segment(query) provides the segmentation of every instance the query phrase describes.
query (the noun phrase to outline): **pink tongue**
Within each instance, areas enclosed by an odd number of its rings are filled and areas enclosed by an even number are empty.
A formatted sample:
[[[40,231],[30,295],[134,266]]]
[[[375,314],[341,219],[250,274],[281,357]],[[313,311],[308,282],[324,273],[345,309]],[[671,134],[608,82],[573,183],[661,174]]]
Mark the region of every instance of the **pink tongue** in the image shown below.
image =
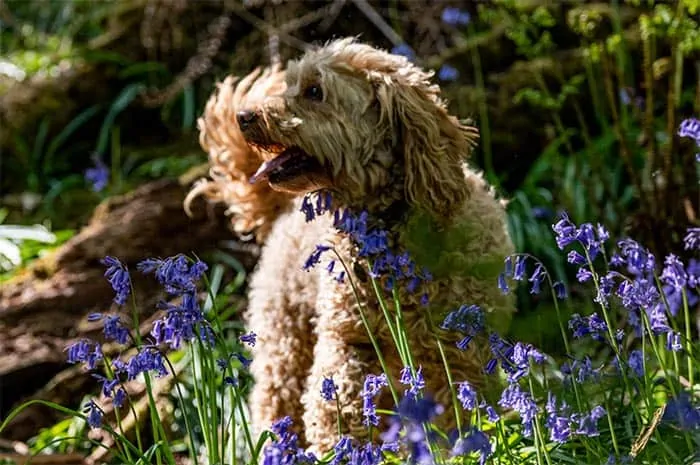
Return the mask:
[[[273,159],[269,161],[263,162],[254,175],[250,177],[249,181],[251,184],[257,182],[258,180],[267,178],[270,172],[274,170],[290,159],[293,155],[293,151],[287,150],[279,155]]]

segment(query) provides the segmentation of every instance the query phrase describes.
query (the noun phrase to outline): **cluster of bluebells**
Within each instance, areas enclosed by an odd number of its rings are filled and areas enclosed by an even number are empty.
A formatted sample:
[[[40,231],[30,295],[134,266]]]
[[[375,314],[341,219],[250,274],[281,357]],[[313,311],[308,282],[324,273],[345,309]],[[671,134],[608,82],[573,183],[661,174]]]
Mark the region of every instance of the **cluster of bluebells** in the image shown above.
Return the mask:
[[[317,463],[317,459],[314,454],[306,451],[298,445],[298,435],[291,430],[292,422],[291,418],[287,416],[275,422],[271,428],[276,437],[265,448],[263,452],[263,465],[281,465],[302,464],[306,463],[311,464]]]
[[[334,216],[334,226],[338,231],[347,235],[357,247],[357,257],[367,260],[370,265],[368,274],[375,279],[384,278],[386,291],[391,291],[399,284],[403,285],[405,290],[413,295],[419,292],[422,284],[432,280],[432,276],[428,270],[418,267],[406,251],[398,253],[390,248],[389,232],[385,230],[369,227],[370,217],[367,211],[356,213],[347,208],[333,210],[330,195],[326,192],[318,192],[314,203],[308,194],[303,200],[301,210],[305,215],[307,222],[314,220],[316,216],[332,211]],[[319,244],[308,258],[304,266],[304,270],[309,270],[319,264],[324,253],[330,250],[330,246]],[[345,272],[341,266],[336,265],[336,260],[329,260],[326,270],[341,283],[345,278]],[[423,305],[429,304],[429,297],[426,292],[421,292],[420,300]]]
[[[504,271],[499,274],[497,284],[500,290],[505,294],[509,293],[511,289],[508,283],[509,279],[520,282],[526,280],[530,283],[530,294],[539,294],[542,290],[542,285],[547,277],[547,272],[542,263],[526,255],[518,254],[506,257],[504,264]],[[566,288],[562,282],[554,282],[553,289],[558,299],[563,299],[567,297]],[[528,278],[527,273],[527,265],[528,259],[535,262],[535,267],[533,272]]]
[[[154,323],[151,333],[152,341],[140,345],[135,355],[126,360],[119,358],[113,359],[109,368],[110,378],[93,374],[101,383],[103,396],[110,399],[115,407],[120,408],[127,398],[122,384],[136,379],[140,374],[154,372],[158,377],[168,374],[165,359],[158,346],[164,344],[174,349],[198,336],[207,342],[212,340],[211,331],[207,325],[197,299],[197,285],[207,268],[200,260],[190,264],[185,256],[179,255],[165,259],[147,259],[138,264],[136,268],[145,273],[153,273],[173,300],[169,302],[161,301],[157,306],[166,314]],[[131,291],[131,278],[127,267],[116,258],[108,256],[102,262],[107,268],[105,274],[115,293],[114,301],[118,306],[125,303]],[[88,370],[95,370],[104,357],[99,343],[86,339],[80,339],[66,348],[68,363],[84,363]],[[89,321],[102,321],[105,340],[124,345],[137,342],[132,336],[129,329],[116,314],[93,313],[87,317]],[[101,426],[101,411],[96,402],[92,401],[87,405],[89,426],[96,427]],[[248,335],[246,339],[254,344],[254,336]]]

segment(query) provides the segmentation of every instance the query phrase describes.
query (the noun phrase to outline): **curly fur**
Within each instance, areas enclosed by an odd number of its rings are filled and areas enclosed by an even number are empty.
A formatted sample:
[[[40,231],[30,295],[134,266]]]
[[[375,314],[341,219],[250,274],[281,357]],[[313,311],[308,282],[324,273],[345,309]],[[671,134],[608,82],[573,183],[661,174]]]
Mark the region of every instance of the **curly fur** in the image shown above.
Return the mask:
[[[471,170],[465,163],[478,132],[449,114],[429,74],[402,57],[345,38],[311,51],[282,71],[254,72],[234,87],[234,79],[228,78],[210,100],[200,121],[202,147],[210,153],[212,181],[199,184],[188,198],[201,193],[229,205],[236,232],[256,230],[265,247],[250,286],[247,325],[260,336],[251,369],[256,381],[250,400],[253,424],[258,430],[267,428],[272,421],[288,414],[295,420],[301,438],[318,450],[328,450],[337,440],[336,405],[322,400],[319,389],[324,376],[332,376],[337,385],[344,430],[358,438],[367,434],[362,422],[361,390],[365,374],[380,372],[379,364],[359,315],[358,306],[363,305],[395,381],[402,367],[370,284],[356,266],[357,245],[335,229],[328,214],[308,223],[298,211],[304,193],[321,189],[330,190],[336,205],[366,209],[379,224],[389,229],[393,244],[410,252],[417,264],[428,268],[435,278],[421,288],[432,297],[428,308],[421,305],[416,294],[400,291],[400,300],[415,363],[423,366],[428,392],[444,405],[452,402],[435,336],[444,341],[453,379],[485,387],[482,366],[488,360],[487,344],[473,342],[465,353],[458,350],[454,343],[459,336],[436,329],[446,312],[463,304],[478,304],[488,313],[491,324],[505,328],[514,309],[512,298],[502,295],[495,284],[505,256],[514,251],[506,229],[505,210],[481,175]],[[312,168],[290,179],[249,181],[262,162],[272,160],[292,146],[314,159]],[[310,271],[302,271],[303,263],[318,243],[331,243],[344,259],[357,286],[357,297],[349,284],[339,284],[325,271],[325,262]],[[253,115],[243,131],[234,116],[242,109]],[[446,411],[443,425],[453,425],[455,419]],[[389,407],[390,398],[386,394],[379,402]]]

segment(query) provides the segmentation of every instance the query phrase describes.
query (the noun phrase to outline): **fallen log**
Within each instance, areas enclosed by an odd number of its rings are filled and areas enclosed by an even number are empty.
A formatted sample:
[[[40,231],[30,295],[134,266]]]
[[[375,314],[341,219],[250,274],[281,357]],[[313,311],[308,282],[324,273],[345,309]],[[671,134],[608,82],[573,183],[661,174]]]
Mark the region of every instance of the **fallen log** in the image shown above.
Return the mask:
[[[38,260],[0,287],[0,415],[0,419],[6,417],[12,407],[30,399],[39,398],[74,407],[96,382],[81,369],[67,364],[64,349],[70,343],[84,337],[100,340],[101,323],[88,323],[86,317],[89,313],[109,310],[112,305],[113,292],[103,275],[104,267],[99,261],[106,255],[116,256],[132,270],[139,261],[149,257],[168,257],[179,253],[204,255],[224,240],[233,239],[221,210],[202,205],[193,208],[194,216],[190,218],[183,212],[182,203],[188,188],[186,183],[175,180],[161,180],[143,186],[128,194],[108,199],[97,208],[88,224],[81,232],[47,256]],[[42,405],[34,405],[22,412],[2,434],[5,439],[24,440],[59,419],[61,415]],[[154,279],[133,279],[133,283],[138,300],[138,312],[144,335],[150,327],[148,319],[154,315],[155,303],[164,295]],[[255,253],[243,250],[234,254],[247,270],[255,264]]]

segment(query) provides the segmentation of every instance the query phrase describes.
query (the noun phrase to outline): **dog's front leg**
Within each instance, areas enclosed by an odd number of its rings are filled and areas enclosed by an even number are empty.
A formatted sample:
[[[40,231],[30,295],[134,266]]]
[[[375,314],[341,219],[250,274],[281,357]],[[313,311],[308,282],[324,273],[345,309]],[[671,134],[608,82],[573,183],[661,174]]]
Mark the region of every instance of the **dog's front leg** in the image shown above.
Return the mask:
[[[263,250],[257,269],[250,282],[249,305],[246,317],[248,328],[257,333],[258,341],[254,349],[251,370],[255,382],[249,400],[253,430],[258,434],[271,426],[272,422],[289,415],[294,422],[292,429],[299,433],[300,441],[304,442],[301,398],[312,362],[315,343],[315,334],[313,330],[317,282],[316,275],[302,270],[304,250],[313,250],[313,246],[305,243],[306,239],[303,234],[290,234],[289,231],[303,230],[304,217],[294,212],[280,218],[276,223]]]
[[[331,377],[337,386],[337,397],[340,407],[342,433],[360,439],[367,436],[367,427],[362,424],[362,400],[361,393],[366,374],[377,372],[376,356],[360,317],[357,301],[349,282],[338,283],[320,267],[319,294],[316,307],[318,314],[316,324],[317,341],[314,353],[314,359],[307,383],[307,389],[303,398],[305,436],[313,451],[322,453],[331,449],[338,442],[338,409],[335,400],[324,400],[321,394],[321,383],[325,377]]]

